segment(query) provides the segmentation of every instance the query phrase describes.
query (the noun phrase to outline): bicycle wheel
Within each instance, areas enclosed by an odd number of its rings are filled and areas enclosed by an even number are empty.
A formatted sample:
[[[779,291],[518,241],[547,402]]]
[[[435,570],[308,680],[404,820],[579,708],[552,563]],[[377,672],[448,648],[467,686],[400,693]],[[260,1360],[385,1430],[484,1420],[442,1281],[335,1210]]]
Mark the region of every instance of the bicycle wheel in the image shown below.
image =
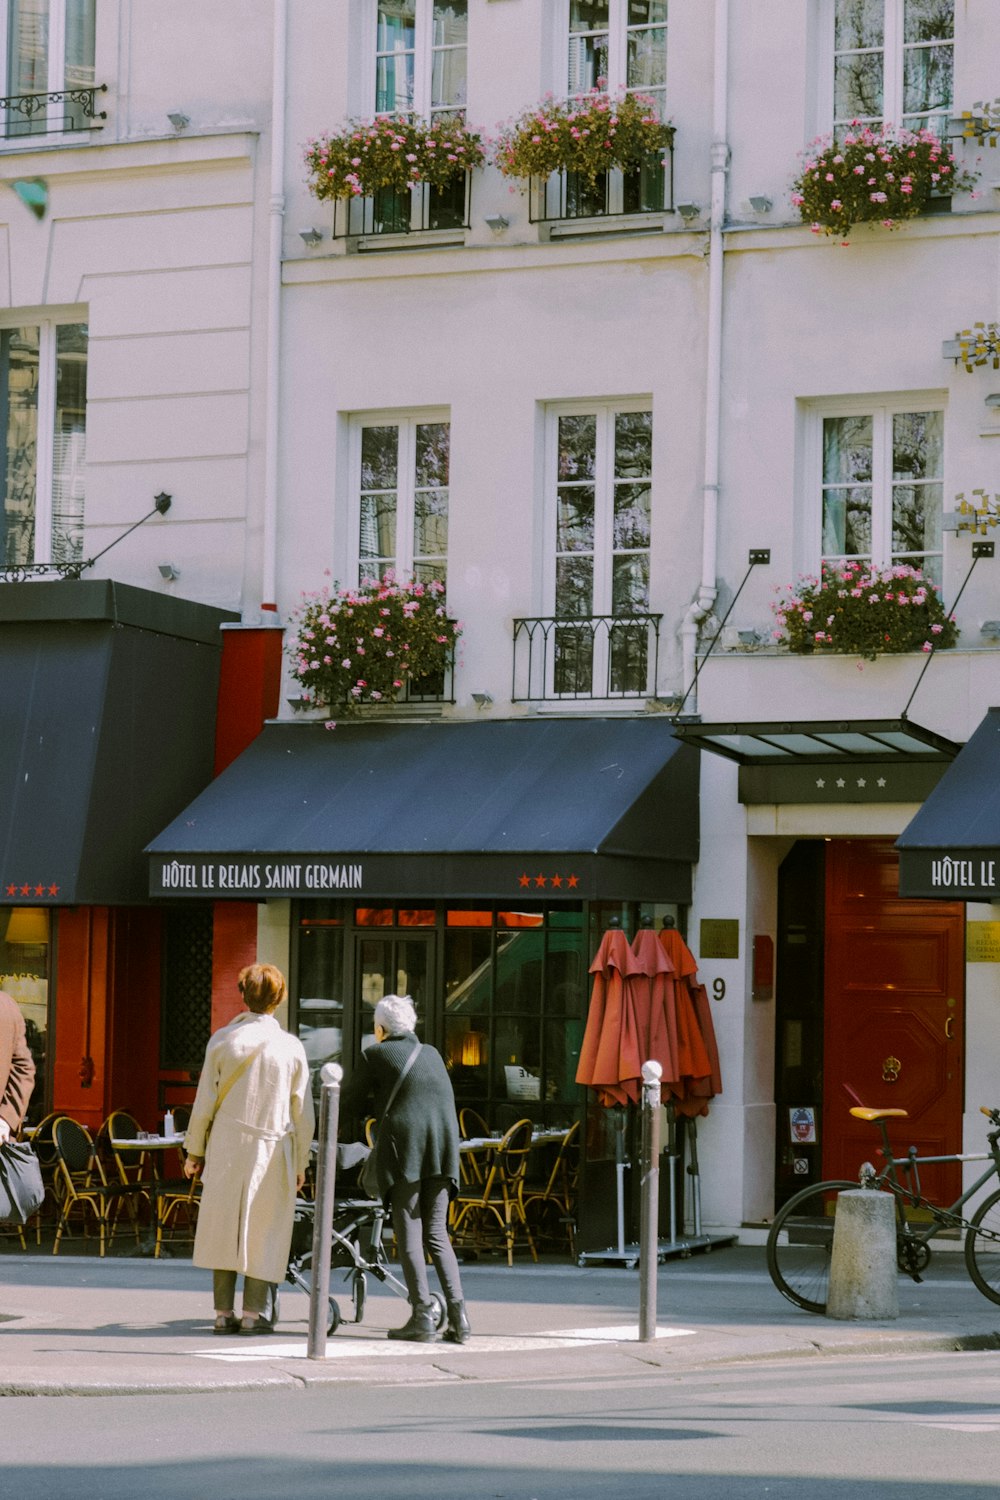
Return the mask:
[[[806,1311],[823,1314],[826,1306],[836,1204],[840,1192],[855,1190],[858,1182],[838,1180],[812,1185],[790,1199],[777,1213],[770,1228],[766,1245],[767,1267],[776,1288],[789,1300]]]
[[[989,1196],[974,1213],[965,1241],[964,1249],[966,1266],[969,1276],[981,1293],[994,1302],[1000,1303],[1000,1189]]]

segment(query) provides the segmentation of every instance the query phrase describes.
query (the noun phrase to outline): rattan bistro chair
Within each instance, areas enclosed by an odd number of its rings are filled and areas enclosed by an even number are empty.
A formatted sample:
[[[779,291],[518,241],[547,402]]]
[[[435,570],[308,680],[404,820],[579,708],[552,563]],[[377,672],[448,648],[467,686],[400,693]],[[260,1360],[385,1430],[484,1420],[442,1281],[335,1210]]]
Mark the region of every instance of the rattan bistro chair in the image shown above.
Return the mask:
[[[512,1265],[517,1236],[523,1232],[533,1259],[537,1261],[537,1252],[525,1214],[522,1198],[523,1183],[531,1147],[532,1122],[524,1118],[512,1126],[491,1151],[482,1182],[462,1182],[453,1205],[452,1232],[457,1242],[479,1248],[498,1241],[506,1251],[508,1265]]]
[[[101,1257],[114,1234],[117,1219],[122,1202],[142,1191],[137,1184],[108,1181],[93,1140],[86,1128],[68,1117],[62,1116],[54,1121],[53,1136],[60,1180],[61,1205],[52,1254],[58,1254],[61,1241],[72,1216],[78,1214],[85,1235],[91,1219],[95,1222],[99,1235]],[[133,1217],[132,1226],[138,1244],[140,1238],[137,1220]]]
[[[580,1125],[578,1121],[573,1124],[560,1144],[546,1176],[535,1183],[528,1176],[523,1187],[522,1197],[526,1217],[544,1233],[550,1229],[555,1234],[563,1234],[567,1237],[570,1256],[575,1258],[575,1225],[576,1201],[579,1166],[579,1139]]]
[[[156,1176],[153,1163],[138,1138],[140,1130],[139,1122],[126,1110],[116,1109],[109,1114],[99,1130],[95,1143],[97,1150],[108,1170],[106,1175],[113,1181],[135,1190],[122,1198],[129,1216],[135,1225],[151,1202],[151,1178]],[[135,1147],[115,1146],[116,1141],[136,1141]]]
[[[481,1184],[486,1176],[487,1149],[463,1147],[460,1152],[460,1172],[463,1183]],[[463,1107],[458,1114],[460,1136],[463,1141],[488,1137],[490,1132],[486,1120],[472,1107]]]
[[[193,1242],[197,1220],[201,1191],[201,1177],[197,1176],[182,1182],[175,1181],[155,1183],[153,1187],[154,1197],[155,1227],[154,1258],[160,1258],[166,1238],[170,1243],[179,1238],[188,1243]]]

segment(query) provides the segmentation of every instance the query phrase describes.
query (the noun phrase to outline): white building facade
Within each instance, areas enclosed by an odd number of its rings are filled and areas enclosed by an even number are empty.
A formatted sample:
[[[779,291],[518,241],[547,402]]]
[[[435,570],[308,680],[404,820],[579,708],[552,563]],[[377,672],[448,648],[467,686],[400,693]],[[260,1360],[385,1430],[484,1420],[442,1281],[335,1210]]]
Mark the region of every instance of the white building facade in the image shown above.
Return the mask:
[[[961,635],[956,649],[867,660],[790,653],[773,640],[775,591],[842,553],[889,566],[904,555],[938,580],[949,603],[968,574],[973,536],[947,520],[962,494],[995,493],[1000,427],[991,366],[956,359],[956,334],[997,320],[1000,210],[990,149],[960,138],[962,116],[995,96],[1000,22],[988,0],[343,0],[323,7],[295,1],[173,10],[154,22],[136,5],[97,2],[92,26],[99,129],[9,143],[17,174],[46,178],[48,213],[39,221],[11,194],[6,254],[10,330],[37,326],[39,412],[58,425],[59,327],[87,330],[85,498],[77,547],[85,559],[147,510],[158,491],[174,496],[170,510],[96,563],[92,573],[237,613],[253,639],[287,621],[306,593],[388,567],[447,580],[447,608],[464,626],[454,671],[435,701],[411,702],[360,721],[375,735],[471,728],[487,767],[509,725],[593,725],[603,736],[638,720],[671,741],[673,715],[705,726],[788,726],[801,744],[797,778],[764,775],[750,734],[723,747],[751,765],[702,749],[697,843],[672,828],[670,797],[649,804],[639,847],[627,840],[585,893],[570,900],[552,847],[531,866],[542,845],[521,844],[534,901],[511,904],[498,865],[467,879],[444,879],[441,848],[395,888],[381,866],[356,894],[318,901],[292,882],[243,891],[259,955],[288,965],[294,1017],[324,1055],[356,1046],[367,1005],[398,982],[423,987],[431,1036],[463,1068],[469,1106],[506,1119],[506,1067],[539,1078],[538,1114],[569,1119],[581,1104],[572,1079],[596,938],[612,916],[684,929],[712,999],[724,1090],[698,1125],[706,1224],[753,1233],[797,1184],[858,1161],[871,1149],[842,1122],[851,1103],[890,1105],[905,1096],[925,1141],[975,1148],[999,1041],[989,907],[898,898],[893,844],[999,692],[996,565],[984,558],[971,573],[956,612]],[[676,131],[655,192],[609,174],[605,199],[560,181],[512,183],[492,164],[471,172],[464,201],[428,215],[421,193],[390,219],[377,201],[348,207],[315,200],[302,159],[308,142],[353,120],[461,111],[489,137],[546,95],[569,97],[591,88],[648,92]],[[893,230],[859,224],[845,244],[813,232],[789,200],[802,153],[814,138],[859,115],[873,124],[935,125],[979,183]],[[59,527],[44,516],[67,460],[40,461],[35,553],[7,561],[49,562]],[[897,509],[907,476],[920,489],[920,545],[900,542]],[[288,663],[269,713],[315,739],[314,726],[296,722]],[[862,516],[849,535],[838,522],[838,453]],[[871,726],[909,717],[928,738],[878,741]],[[615,819],[639,819],[670,749]],[[375,860],[417,856],[387,836],[365,848]],[[62,54],[65,73],[89,67],[85,38]],[[903,444],[918,432],[921,472],[905,470]],[[839,745],[816,741],[817,726],[850,725]],[[918,984],[932,928],[934,985]],[[589,847],[596,860],[613,857],[611,835]],[[297,847],[275,834],[270,848],[291,861]],[[846,957],[872,980],[862,995]]]

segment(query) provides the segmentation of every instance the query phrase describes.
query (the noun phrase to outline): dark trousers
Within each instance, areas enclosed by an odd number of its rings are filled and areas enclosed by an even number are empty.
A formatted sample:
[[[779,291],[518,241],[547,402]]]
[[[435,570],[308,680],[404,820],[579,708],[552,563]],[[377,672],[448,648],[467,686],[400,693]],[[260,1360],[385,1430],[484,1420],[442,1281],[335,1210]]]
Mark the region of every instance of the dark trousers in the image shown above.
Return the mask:
[[[430,1257],[447,1302],[464,1301],[458,1264],[448,1233],[449,1184],[446,1178],[434,1177],[414,1183],[397,1183],[391,1191],[390,1200],[393,1226],[399,1258],[411,1306],[428,1303],[430,1299],[425,1253]]]
[[[278,1297],[276,1285],[245,1275],[243,1293],[243,1314],[259,1314],[269,1321],[276,1322],[278,1313]],[[214,1307],[217,1313],[233,1311],[238,1273],[228,1270],[213,1270]]]

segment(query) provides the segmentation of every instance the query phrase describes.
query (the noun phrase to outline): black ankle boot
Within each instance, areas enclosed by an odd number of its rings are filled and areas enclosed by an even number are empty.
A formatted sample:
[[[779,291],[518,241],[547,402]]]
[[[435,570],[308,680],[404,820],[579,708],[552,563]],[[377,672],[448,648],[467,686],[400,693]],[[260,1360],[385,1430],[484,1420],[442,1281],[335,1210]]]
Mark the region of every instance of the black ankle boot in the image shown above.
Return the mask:
[[[465,1307],[464,1301],[457,1301],[447,1303],[447,1312],[448,1316],[447,1327],[443,1335],[445,1341],[461,1344],[465,1343],[471,1335],[471,1330]]]
[[[438,1337],[435,1321],[435,1307],[433,1303],[419,1303],[413,1306],[409,1320],[402,1327],[388,1330],[388,1338],[392,1339],[419,1342],[435,1342]]]

